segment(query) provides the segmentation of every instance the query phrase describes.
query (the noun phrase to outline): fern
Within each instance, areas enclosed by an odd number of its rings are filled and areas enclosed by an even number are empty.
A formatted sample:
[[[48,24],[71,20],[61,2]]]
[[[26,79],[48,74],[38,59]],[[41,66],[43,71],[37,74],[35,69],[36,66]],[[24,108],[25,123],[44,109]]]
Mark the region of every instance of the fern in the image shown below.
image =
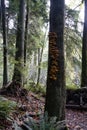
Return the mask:
[[[15,130],[26,130],[24,129],[31,130],[60,130],[60,129],[65,127],[65,120],[63,121],[57,122],[56,120],[58,119],[55,117],[50,118],[49,122],[48,120],[48,116],[46,113],[44,117],[42,116],[41,116],[39,121],[36,121],[32,118],[28,116],[27,117],[27,121],[23,121],[25,122],[20,126],[19,126],[16,121],[14,126]]]
[[[14,109],[16,107],[16,103],[12,101],[10,101],[3,97],[0,97],[0,119],[6,119],[9,115]]]

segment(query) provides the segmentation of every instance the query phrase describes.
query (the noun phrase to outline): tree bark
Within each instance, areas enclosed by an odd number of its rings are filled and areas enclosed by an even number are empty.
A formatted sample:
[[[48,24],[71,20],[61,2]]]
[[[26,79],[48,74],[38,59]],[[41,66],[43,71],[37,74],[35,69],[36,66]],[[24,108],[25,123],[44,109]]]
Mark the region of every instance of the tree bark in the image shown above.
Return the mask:
[[[7,56],[8,58],[7,53],[8,55],[7,50],[7,35],[6,22],[5,9],[5,0],[1,0],[1,4],[2,18],[2,22],[3,36],[3,86],[5,86],[8,82],[8,61]]]
[[[24,61],[24,32],[25,26],[24,25],[25,21],[24,23],[25,17],[25,0],[20,0],[19,10],[18,21],[17,30],[16,43],[16,47],[15,62],[14,68],[13,81],[15,81],[17,82],[21,85],[23,85],[23,75]]]
[[[50,117],[55,116],[57,117],[58,121],[66,119],[65,118],[65,86],[65,80],[64,63],[64,0],[50,0],[51,4],[50,9],[50,25],[49,42],[49,50],[48,63],[48,67],[47,84],[46,96],[45,111],[49,112],[48,113],[48,114]]]
[[[37,85],[35,86],[38,86],[40,81],[41,68],[41,65],[43,53],[44,44],[41,49],[39,47],[38,50],[38,68],[37,81]]]
[[[82,45],[82,68],[81,81],[81,87],[87,87],[87,0],[83,1],[86,3],[84,3],[85,7],[85,11],[84,24],[83,34]]]
[[[26,12],[26,16],[25,27],[25,35],[24,48],[24,64],[26,67],[26,61],[27,55],[26,57],[27,49],[28,37],[28,30],[29,18],[29,0],[27,0]]]

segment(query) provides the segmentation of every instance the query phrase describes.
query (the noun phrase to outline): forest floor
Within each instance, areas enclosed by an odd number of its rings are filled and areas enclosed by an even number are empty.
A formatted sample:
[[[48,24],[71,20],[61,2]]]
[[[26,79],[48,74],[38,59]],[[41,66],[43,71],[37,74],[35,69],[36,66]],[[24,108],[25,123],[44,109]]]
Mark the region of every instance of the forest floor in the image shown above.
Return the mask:
[[[26,98],[22,97],[10,97],[4,96],[7,98],[13,101],[17,102],[19,107],[17,108],[16,108],[15,112],[12,113],[12,116],[15,121],[18,121],[16,122],[20,125],[22,125],[22,124],[24,120],[25,115],[27,114],[36,120],[38,120],[38,116],[39,114],[44,112],[44,108],[45,98],[37,95],[38,94],[35,94],[31,92],[29,92],[27,97]],[[87,111],[83,111],[79,110],[79,111],[76,110],[66,109],[66,122],[69,129],[70,130],[87,130]],[[12,122],[8,120],[0,120],[0,126],[3,125],[4,127],[4,129],[0,129],[1,130],[14,130],[14,128],[12,128]]]

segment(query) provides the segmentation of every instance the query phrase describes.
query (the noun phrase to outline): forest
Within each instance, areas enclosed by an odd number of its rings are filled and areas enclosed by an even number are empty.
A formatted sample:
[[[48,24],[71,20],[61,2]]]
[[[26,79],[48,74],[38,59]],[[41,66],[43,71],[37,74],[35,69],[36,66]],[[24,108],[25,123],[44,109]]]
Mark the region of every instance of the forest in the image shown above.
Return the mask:
[[[0,0],[0,130],[87,130],[87,0]]]

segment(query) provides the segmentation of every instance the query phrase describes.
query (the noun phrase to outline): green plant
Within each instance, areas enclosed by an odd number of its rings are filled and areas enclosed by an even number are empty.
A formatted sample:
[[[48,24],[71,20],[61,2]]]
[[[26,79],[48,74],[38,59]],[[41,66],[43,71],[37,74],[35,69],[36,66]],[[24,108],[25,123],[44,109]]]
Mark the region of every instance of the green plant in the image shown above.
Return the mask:
[[[38,84],[38,87],[37,84],[35,88],[34,89],[35,94],[36,93],[45,95],[46,93],[46,87],[41,84]]]
[[[66,84],[66,89],[73,89],[74,90],[80,88],[74,84],[68,84],[67,86]]]
[[[10,116],[8,115],[13,111],[16,106],[16,103],[13,101],[7,100],[6,98],[2,97],[0,97],[0,119],[5,119]]]
[[[63,121],[58,121],[60,122],[55,121],[58,119],[55,117],[50,118],[50,119],[49,121],[48,116],[46,113],[44,117],[43,115],[39,118],[41,119],[37,121],[32,118],[28,116],[27,115],[27,120],[25,120],[23,124],[20,126],[16,123],[18,122],[14,122],[14,126],[15,130],[26,130],[24,129],[31,130],[62,130],[60,129],[66,127],[65,124],[65,120]]]
[[[45,95],[46,93],[46,87],[41,84],[37,84],[39,85],[37,87],[34,81],[33,83],[32,79],[29,83],[29,85],[26,85],[25,88],[30,91],[34,92],[41,95]]]

